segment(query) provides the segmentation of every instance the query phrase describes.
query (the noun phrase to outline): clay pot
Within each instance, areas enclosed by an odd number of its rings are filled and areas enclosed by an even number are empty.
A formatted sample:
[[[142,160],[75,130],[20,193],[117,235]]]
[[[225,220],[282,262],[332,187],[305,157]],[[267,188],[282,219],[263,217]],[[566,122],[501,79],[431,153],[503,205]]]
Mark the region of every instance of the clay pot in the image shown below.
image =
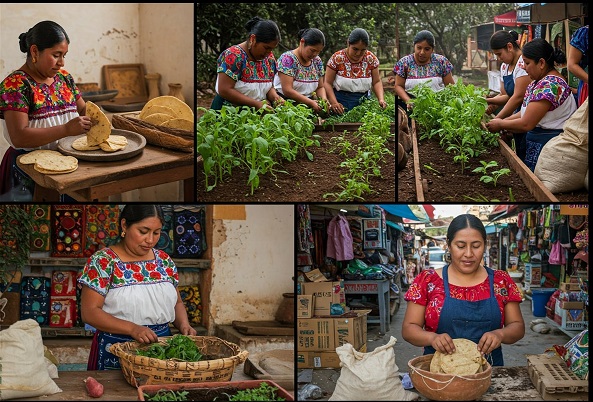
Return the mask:
[[[184,102],[185,102],[185,98],[182,91],[182,84],[178,83],[170,83],[168,84],[169,88],[169,92],[168,95],[176,97]]]
[[[149,73],[145,75],[145,78],[147,82],[148,88],[148,98],[149,100],[154,98],[160,96],[159,82],[160,80],[161,75],[158,73]]]
[[[283,298],[276,312],[275,316],[275,320],[281,323],[286,324],[290,324],[294,325],[295,321],[294,317],[295,299],[295,293],[283,293]]]

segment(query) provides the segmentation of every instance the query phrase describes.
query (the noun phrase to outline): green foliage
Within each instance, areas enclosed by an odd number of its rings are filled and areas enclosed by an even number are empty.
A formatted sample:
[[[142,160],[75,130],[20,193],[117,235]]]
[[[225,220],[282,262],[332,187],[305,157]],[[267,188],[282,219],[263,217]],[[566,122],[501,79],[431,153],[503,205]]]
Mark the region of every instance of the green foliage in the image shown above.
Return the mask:
[[[33,223],[33,218],[29,212],[24,206],[7,204],[9,205],[0,205],[0,227],[3,229],[0,237],[0,286],[8,286],[18,271],[20,271],[28,262],[30,250],[30,242]],[[6,289],[0,288],[0,294]]]
[[[482,166],[474,169],[473,172],[478,173],[482,173],[480,180],[485,183],[492,183],[495,187],[497,182],[500,176],[510,174],[510,169],[504,168],[488,173],[487,170],[490,168],[499,166],[496,161],[484,162],[486,161],[480,161]],[[512,198],[512,192],[509,193],[510,197]]]
[[[229,401],[285,401],[285,398],[282,398],[275,394],[278,388],[270,386],[267,382],[262,382],[259,387],[237,391],[234,395],[230,396]]]
[[[186,335],[177,334],[166,340],[165,346],[159,343],[153,343],[146,349],[137,349],[136,351],[137,355],[145,356],[163,360],[174,359],[191,362],[196,362],[202,360],[202,355],[194,341]]]
[[[151,396],[144,392],[144,399],[147,401],[187,401],[189,392],[187,391],[176,391],[170,390],[163,389],[156,391],[158,392]]]
[[[383,110],[374,94],[371,99],[366,98],[357,106],[341,115],[332,115],[324,121],[323,126],[327,127],[337,123],[350,123],[354,122],[359,123],[364,121],[363,119],[366,114],[370,112],[385,116],[391,121],[395,121],[395,95],[387,91],[384,95],[385,102],[387,103],[387,107]]]

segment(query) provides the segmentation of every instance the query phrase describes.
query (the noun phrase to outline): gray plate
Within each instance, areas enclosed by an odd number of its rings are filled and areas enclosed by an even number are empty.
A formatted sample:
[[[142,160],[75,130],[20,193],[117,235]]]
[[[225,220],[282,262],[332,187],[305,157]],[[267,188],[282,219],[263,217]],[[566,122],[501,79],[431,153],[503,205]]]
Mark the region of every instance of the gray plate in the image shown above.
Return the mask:
[[[118,90],[101,90],[97,91],[82,92],[81,95],[84,100],[87,101],[95,102],[108,100],[113,98],[118,95]]]
[[[145,106],[146,102],[133,103],[125,104],[121,104],[108,102],[104,102],[99,105],[108,112],[117,113],[123,112],[140,111]]]
[[[123,150],[112,152],[106,152],[100,149],[92,151],[79,151],[72,148],[72,143],[77,139],[87,135],[74,136],[63,138],[58,141],[58,150],[65,155],[73,156],[80,160],[108,162],[122,160],[131,158],[141,153],[146,145],[146,141],[145,137],[137,133],[131,131],[119,129],[112,129],[111,135],[118,135],[126,137],[128,144]]]

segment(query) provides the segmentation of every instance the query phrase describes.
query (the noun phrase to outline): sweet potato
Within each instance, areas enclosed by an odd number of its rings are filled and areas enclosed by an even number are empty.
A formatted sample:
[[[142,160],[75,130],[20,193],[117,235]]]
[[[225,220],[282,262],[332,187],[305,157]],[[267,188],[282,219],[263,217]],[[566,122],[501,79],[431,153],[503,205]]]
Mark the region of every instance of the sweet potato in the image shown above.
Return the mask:
[[[84,380],[86,387],[87,392],[91,397],[96,398],[100,397],[103,395],[104,389],[103,385],[97,381],[97,380],[92,377],[89,376]]]

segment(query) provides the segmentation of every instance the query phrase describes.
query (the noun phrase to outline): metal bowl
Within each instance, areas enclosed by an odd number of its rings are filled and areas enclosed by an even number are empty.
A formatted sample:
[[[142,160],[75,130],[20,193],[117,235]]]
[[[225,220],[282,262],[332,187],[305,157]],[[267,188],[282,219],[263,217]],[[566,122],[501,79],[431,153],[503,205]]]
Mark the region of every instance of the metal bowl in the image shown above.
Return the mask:
[[[118,95],[118,90],[98,90],[100,91],[95,91],[81,92],[82,97],[85,101],[89,101],[94,102],[103,101],[111,99]]]

